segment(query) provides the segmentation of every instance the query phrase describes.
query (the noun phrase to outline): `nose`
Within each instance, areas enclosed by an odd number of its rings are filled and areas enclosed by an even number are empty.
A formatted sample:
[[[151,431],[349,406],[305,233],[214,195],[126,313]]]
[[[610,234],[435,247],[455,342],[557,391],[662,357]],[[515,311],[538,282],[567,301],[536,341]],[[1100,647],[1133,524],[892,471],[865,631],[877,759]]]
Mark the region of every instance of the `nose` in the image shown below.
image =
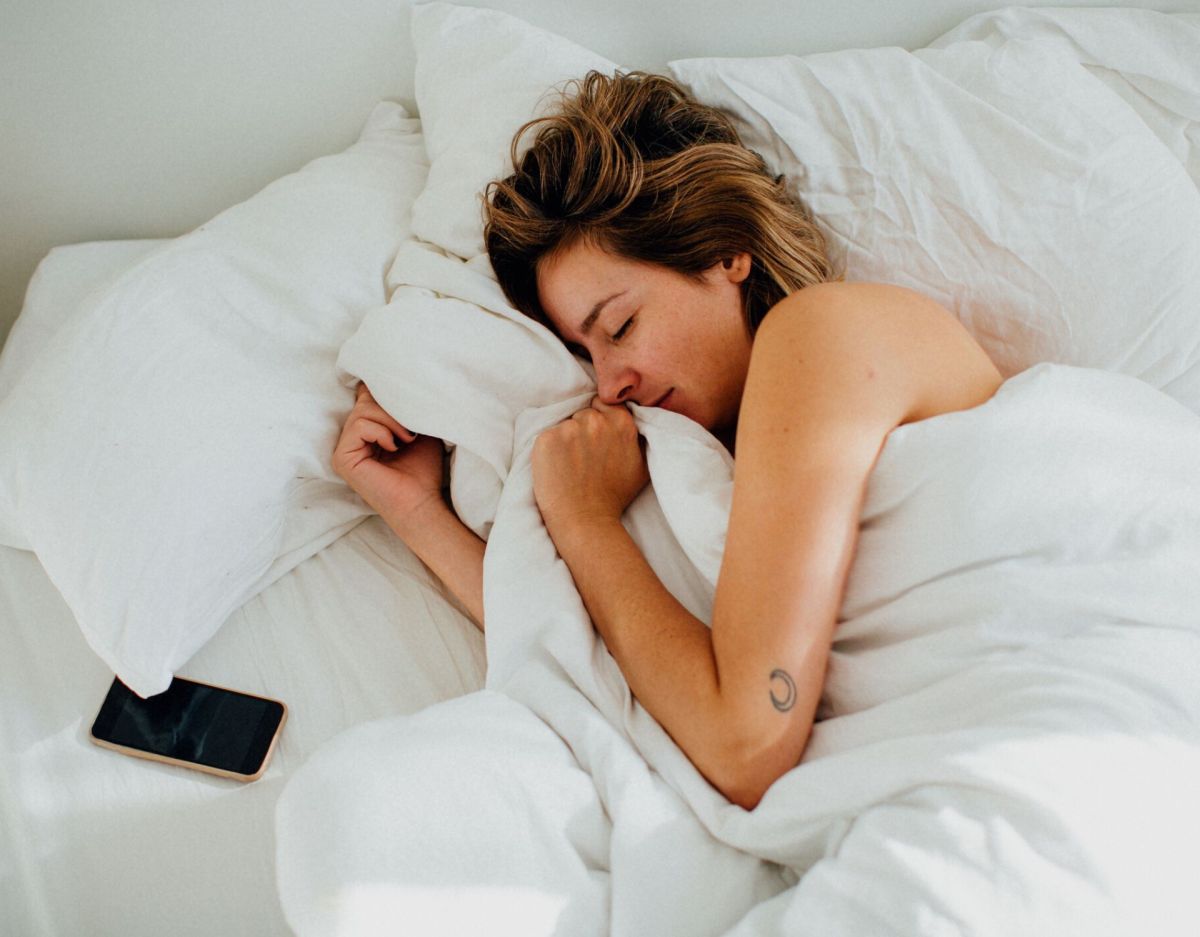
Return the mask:
[[[596,365],[598,393],[603,403],[610,405],[616,405],[627,402],[634,397],[640,384],[638,373],[632,368],[627,366],[613,366],[602,363]]]

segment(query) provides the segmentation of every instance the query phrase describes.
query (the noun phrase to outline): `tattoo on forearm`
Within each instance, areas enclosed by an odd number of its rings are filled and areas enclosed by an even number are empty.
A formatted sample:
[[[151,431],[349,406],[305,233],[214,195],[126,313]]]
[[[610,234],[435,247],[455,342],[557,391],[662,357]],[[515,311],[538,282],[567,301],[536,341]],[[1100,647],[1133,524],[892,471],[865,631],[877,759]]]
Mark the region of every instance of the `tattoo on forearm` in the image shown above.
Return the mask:
[[[793,708],[796,698],[796,690],[794,682],[783,669],[775,669],[771,674],[770,680],[773,682],[777,680],[781,681],[783,693],[783,698],[777,697],[774,687],[770,693],[771,700],[777,710],[785,712]]]

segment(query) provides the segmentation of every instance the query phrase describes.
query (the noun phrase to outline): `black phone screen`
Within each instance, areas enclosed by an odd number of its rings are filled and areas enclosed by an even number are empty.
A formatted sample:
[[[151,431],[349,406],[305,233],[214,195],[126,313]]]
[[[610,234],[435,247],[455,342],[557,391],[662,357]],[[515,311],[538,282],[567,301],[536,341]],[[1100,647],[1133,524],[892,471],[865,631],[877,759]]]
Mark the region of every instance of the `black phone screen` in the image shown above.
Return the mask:
[[[283,706],[276,701],[194,682],[175,677],[164,693],[142,699],[115,678],[92,730],[95,737],[129,748],[242,774],[254,774],[262,764],[283,715]]]

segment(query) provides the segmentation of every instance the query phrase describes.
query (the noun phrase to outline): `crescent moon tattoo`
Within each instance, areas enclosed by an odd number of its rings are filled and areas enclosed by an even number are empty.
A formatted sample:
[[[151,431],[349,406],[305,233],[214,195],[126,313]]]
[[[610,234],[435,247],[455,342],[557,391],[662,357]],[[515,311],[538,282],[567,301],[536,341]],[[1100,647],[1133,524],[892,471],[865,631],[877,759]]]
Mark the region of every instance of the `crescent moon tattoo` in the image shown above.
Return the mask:
[[[785,694],[782,699],[776,697],[774,689],[770,693],[771,700],[777,710],[785,712],[792,708],[796,699],[796,690],[794,682],[784,670],[776,669],[771,674],[770,680],[780,680],[784,683]]]

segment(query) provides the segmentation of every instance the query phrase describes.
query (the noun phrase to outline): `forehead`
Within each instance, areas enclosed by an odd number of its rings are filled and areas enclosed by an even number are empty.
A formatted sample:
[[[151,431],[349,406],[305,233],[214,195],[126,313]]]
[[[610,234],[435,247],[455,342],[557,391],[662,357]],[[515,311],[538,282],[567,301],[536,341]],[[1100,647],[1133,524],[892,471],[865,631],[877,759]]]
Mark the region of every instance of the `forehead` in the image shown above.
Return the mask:
[[[539,303],[561,331],[575,334],[597,303],[616,294],[630,291],[653,276],[653,271],[646,265],[617,256],[587,242],[580,242],[540,259],[536,269],[536,275]]]

